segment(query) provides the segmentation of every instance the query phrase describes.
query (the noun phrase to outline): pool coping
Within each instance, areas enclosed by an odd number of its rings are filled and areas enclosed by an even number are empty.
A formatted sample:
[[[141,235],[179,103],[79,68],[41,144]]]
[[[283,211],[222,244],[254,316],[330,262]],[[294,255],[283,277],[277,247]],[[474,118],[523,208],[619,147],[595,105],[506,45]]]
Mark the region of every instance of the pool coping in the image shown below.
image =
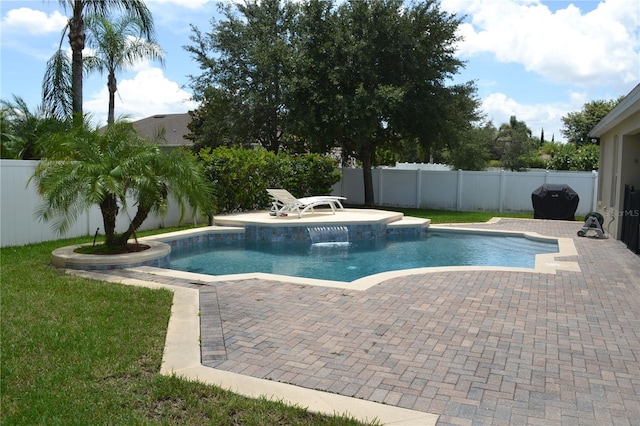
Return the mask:
[[[580,268],[577,261],[561,259],[577,256],[577,251],[573,240],[569,238],[550,237],[531,232],[505,231],[481,229],[468,227],[462,228],[453,228],[446,225],[430,225],[429,229],[443,232],[522,237],[533,240],[547,242],[552,241],[558,243],[558,252],[552,253],[545,253],[536,255],[534,268],[516,267],[482,266],[452,266],[416,268],[384,272],[364,277],[348,282],[307,278],[261,272],[223,275],[211,275],[168,269],[145,265],[136,266],[129,269],[139,272],[166,277],[184,279],[203,284],[252,279],[259,279],[305,285],[364,291],[374,286],[391,279],[410,275],[462,271],[508,271],[555,274],[558,270],[579,272]],[[149,237],[152,241],[161,241],[178,240],[187,236],[191,236],[213,232],[224,233],[228,228],[207,227],[167,234],[169,238],[165,239],[160,235]],[[231,228],[235,232],[241,232],[236,228]]]
[[[170,245],[161,241],[147,240],[141,238],[138,241],[149,246],[149,249],[140,252],[111,255],[83,254],[74,252],[77,248],[92,245],[90,244],[81,244],[62,247],[55,250],[52,253],[51,264],[59,268],[91,270],[122,269],[143,265],[149,265],[168,266],[171,249]]]

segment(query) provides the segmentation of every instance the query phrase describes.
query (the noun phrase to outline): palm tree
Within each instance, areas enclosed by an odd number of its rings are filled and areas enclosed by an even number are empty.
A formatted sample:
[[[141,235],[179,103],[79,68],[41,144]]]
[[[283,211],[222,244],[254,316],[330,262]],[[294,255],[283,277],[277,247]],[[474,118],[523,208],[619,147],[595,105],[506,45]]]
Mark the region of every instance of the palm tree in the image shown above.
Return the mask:
[[[37,107],[35,111],[31,111],[23,98],[14,95],[12,101],[4,100],[0,101],[0,108],[2,131],[0,137],[1,157],[26,160],[38,159],[46,155],[46,139],[50,133],[62,132],[69,128],[69,121],[60,121],[47,112],[42,106]]]
[[[179,204],[184,215],[186,206],[190,205],[194,212],[208,213],[212,193],[210,184],[203,173],[202,166],[188,150],[161,151],[158,145],[140,137],[129,122],[116,122],[103,132],[90,128],[84,123],[69,132],[56,134],[52,140],[56,142],[52,157],[39,163],[32,177],[44,203],[36,213],[42,220],[51,221],[58,232],[63,233],[74,223],[79,214],[87,210],[93,205],[98,205],[101,211],[106,239],[105,245],[111,247],[124,246],[150,213],[165,214],[169,196]],[[116,231],[116,219],[120,210],[126,207],[131,199],[137,207],[136,213],[126,230],[119,235]]]
[[[497,144],[502,146],[502,154],[501,161],[503,166],[513,171],[522,170],[528,167],[530,157],[535,149],[537,144],[532,141],[532,131],[529,129],[524,121],[519,121],[515,116],[511,116],[509,123],[503,123],[500,127],[495,140]]]
[[[151,38],[145,40],[143,23],[137,16],[126,14],[114,22],[110,21],[106,15],[93,15],[86,19],[86,27],[89,33],[87,45],[95,51],[95,55],[85,58],[86,71],[98,70],[101,74],[106,72],[108,76],[109,106],[107,122],[109,126],[114,122],[115,94],[117,87],[116,72],[130,68],[138,62],[145,59],[158,60],[162,65],[164,53],[159,45]]]
[[[106,15],[111,11],[125,11],[140,19],[145,38],[151,39],[154,31],[154,26],[151,13],[142,0],[58,0],[65,10],[71,9],[72,14],[64,30],[60,44],[61,47],[64,36],[67,32],[72,54],[72,76],[71,80],[72,94],[72,111],[79,123],[83,118],[83,57],[82,52],[85,47],[85,28],[84,17],[92,14]]]

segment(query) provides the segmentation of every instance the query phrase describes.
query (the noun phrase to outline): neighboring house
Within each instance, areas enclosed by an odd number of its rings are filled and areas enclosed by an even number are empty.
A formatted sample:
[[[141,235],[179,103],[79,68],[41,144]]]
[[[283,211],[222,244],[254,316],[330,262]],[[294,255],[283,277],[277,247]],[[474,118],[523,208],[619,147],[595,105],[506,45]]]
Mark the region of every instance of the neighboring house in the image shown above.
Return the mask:
[[[625,240],[625,235],[629,232],[636,232],[635,236],[637,240],[639,210],[634,207],[625,209],[625,186],[629,189],[633,187],[636,192],[640,192],[640,84],[638,84],[622,101],[591,130],[590,136],[600,140],[599,178],[598,184],[597,209],[604,217],[604,227],[613,238]],[[633,231],[629,229],[631,223],[634,227]],[[623,224],[626,232],[623,236]]]
[[[163,147],[172,148],[183,146],[191,146],[193,142],[183,137],[191,132],[187,126],[191,120],[191,116],[187,113],[181,114],[159,114],[136,121],[132,123],[138,133],[152,140],[160,139],[160,143]]]

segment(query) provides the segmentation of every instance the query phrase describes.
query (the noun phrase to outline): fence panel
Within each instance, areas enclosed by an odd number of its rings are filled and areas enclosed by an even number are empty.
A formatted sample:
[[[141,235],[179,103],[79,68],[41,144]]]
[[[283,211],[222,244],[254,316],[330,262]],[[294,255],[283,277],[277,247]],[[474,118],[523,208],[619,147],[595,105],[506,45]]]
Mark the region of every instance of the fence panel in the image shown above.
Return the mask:
[[[549,183],[567,184],[579,194],[580,201],[576,214],[583,216],[594,210],[598,177],[596,172],[564,172],[544,171],[522,172],[500,171],[445,171],[393,169],[380,168],[373,170],[374,202],[377,206],[424,208],[469,211],[533,212],[531,193],[542,184]],[[343,168],[342,180],[333,187],[333,195],[341,195],[346,197],[349,204],[364,205],[364,195],[362,169]]]
[[[383,169],[377,169],[379,172],[379,198],[384,205],[388,206],[411,207],[415,205],[417,186],[417,172],[413,170]]]
[[[460,187],[461,190],[459,210],[468,211],[500,211],[501,177],[501,172],[487,172],[463,171],[461,173],[462,183]]]
[[[508,172],[504,171],[504,188],[503,211],[510,212],[520,212],[533,211],[531,196],[532,192],[541,185],[545,183],[545,172]]]
[[[361,169],[351,168],[344,168],[342,171],[342,177],[340,181],[333,186],[332,194],[346,197],[348,203],[358,205],[363,205],[364,201],[363,178]]]
[[[0,247],[23,245],[65,238],[92,235],[100,228],[100,234],[104,234],[101,212],[97,206],[92,207],[89,211],[81,214],[67,232],[61,235],[54,231],[51,223],[38,220],[35,214],[42,201],[32,181],[27,187],[27,182],[33,173],[39,161],[7,160],[2,159],[0,163]],[[144,223],[140,230],[153,229],[164,227],[177,226],[180,222],[180,209],[175,201],[170,201],[167,213],[163,218],[152,214]],[[117,218],[116,225],[117,232],[124,231],[135,214],[136,207],[134,200],[128,200],[128,210],[122,210]],[[194,220],[188,210],[182,222]],[[198,217],[199,221],[205,220]]]
[[[57,234],[51,229],[51,224],[38,219],[35,214],[38,208],[43,204],[37,192],[34,182],[27,183],[39,162],[35,161],[1,160],[0,175],[1,188],[0,223],[0,234],[2,246],[13,245],[20,245],[51,240],[58,238]],[[68,235],[87,235],[87,218],[83,215],[69,228]]]
[[[458,178],[458,173],[454,171],[420,171],[421,185],[420,197],[412,207],[451,210],[456,210]]]

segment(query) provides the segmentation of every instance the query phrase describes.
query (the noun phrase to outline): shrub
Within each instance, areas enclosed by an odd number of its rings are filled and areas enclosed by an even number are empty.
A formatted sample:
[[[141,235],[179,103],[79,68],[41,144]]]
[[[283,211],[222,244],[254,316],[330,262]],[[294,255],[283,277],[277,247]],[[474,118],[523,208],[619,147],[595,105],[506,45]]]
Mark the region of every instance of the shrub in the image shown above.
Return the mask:
[[[326,195],[330,193],[332,185],[340,180],[341,173],[338,169],[338,165],[336,160],[317,154],[305,154],[293,156],[287,156],[284,154],[279,154],[279,162],[287,166],[280,169],[283,171],[280,182],[276,182],[276,188],[279,187],[285,188],[297,197],[317,195]]]
[[[203,148],[198,154],[204,163],[206,174],[213,184],[213,204],[215,213],[227,213],[267,208],[270,204],[270,198],[266,192],[266,188],[283,188],[289,190],[295,197],[329,194],[333,184],[339,181],[341,175],[336,160],[317,154],[306,154],[291,156],[282,153],[277,155],[263,149],[252,149],[220,147],[212,150]]]
[[[599,165],[599,146],[590,144],[577,147],[573,144],[568,143],[561,146],[552,158],[547,162],[547,168],[557,170],[588,171],[593,170],[597,170]]]

